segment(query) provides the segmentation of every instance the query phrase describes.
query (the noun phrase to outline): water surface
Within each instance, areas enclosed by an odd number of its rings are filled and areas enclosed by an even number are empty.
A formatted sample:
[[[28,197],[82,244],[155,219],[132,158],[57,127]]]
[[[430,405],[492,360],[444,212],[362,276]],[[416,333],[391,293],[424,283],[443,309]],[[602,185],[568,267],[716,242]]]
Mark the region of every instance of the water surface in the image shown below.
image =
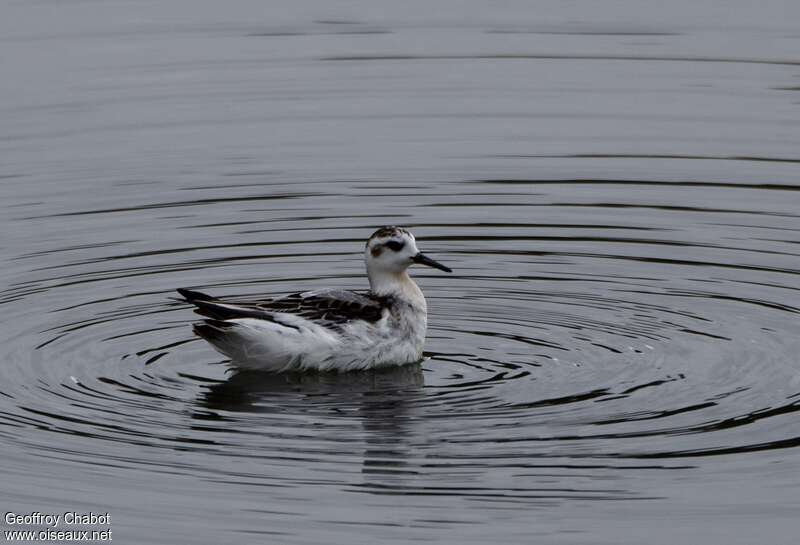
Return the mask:
[[[18,512],[109,511],[115,539],[124,543],[279,543],[436,541],[446,543],[792,543],[800,500],[800,362],[800,155],[800,35],[796,2],[686,2],[520,2],[491,8],[479,3],[284,3],[10,2],[1,8],[0,153],[0,279],[0,444],[3,509]],[[229,373],[220,356],[191,334],[192,312],[171,298],[175,287],[192,286],[220,295],[262,296],[323,287],[364,288],[362,241],[384,223],[411,227],[424,250],[455,269],[454,275],[416,271],[430,308],[427,359],[419,365],[375,373],[289,377]]]

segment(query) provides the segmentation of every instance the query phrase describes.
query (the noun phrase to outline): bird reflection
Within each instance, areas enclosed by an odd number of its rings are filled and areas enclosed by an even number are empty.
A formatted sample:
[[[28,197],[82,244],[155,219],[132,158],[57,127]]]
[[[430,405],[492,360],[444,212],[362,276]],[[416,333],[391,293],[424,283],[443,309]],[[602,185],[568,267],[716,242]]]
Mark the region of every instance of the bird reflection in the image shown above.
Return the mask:
[[[373,412],[378,407],[401,405],[403,400],[420,393],[425,383],[420,364],[410,365],[358,372],[342,373],[294,373],[274,374],[252,371],[234,372],[226,381],[214,384],[205,392],[199,402],[202,407],[213,410],[261,412],[269,412],[274,405],[274,396],[282,396],[284,402],[301,404],[306,407],[320,401],[336,410],[352,410],[355,402],[359,411]],[[387,412],[384,407],[380,412]]]
[[[224,382],[211,385],[199,400],[199,406],[206,410],[231,412],[320,414],[324,415],[322,434],[327,421],[333,427],[342,425],[336,415],[358,419],[364,433],[352,436],[363,449],[362,474],[365,480],[355,486],[384,491],[400,485],[405,475],[418,473],[409,466],[416,423],[421,420],[415,414],[423,397],[424,377],[420,364],[341,374],[332,373],[268,374],[257,372],[237,372]],[[198,418],[209,419],[208,412],[202,411]]]

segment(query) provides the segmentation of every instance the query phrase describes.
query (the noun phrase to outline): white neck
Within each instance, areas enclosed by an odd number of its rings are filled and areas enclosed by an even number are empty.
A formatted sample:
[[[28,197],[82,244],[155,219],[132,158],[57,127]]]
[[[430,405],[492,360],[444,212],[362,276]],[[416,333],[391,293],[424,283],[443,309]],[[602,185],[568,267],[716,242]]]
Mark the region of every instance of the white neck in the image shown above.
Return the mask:
[[[423,311],[426,311],[426,302],[423,293],[414,281],[412,280],[407,271],[397,272],[390,272],[368,269],[368,274],[371,291],[378,296],[392,296],[400,298]]]

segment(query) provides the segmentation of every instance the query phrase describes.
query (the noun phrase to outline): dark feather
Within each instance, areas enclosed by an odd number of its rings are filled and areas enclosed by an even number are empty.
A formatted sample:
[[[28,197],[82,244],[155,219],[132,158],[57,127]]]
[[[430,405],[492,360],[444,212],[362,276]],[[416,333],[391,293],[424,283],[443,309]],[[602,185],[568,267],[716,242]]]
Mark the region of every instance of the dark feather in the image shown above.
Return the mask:
[[[202,301],[212,301],[217,300],[216,298],[203,293],[191,290],[184,288],[179,288],[175,290],[189,302]]]
[[[232,326],[222,321],[210,320],[206,320],[202,323],[193,324],[193,330],[198,336],[210,342],[219,341],[225,337],[225,330]]]
[[[178,289],[179,293],[196,306],[195,312],[210,319],[209,321],[221,321],[242,318],[253,318],[275,322],[288,327],[295,327],[284,322],[274,316],[281,313],[297,315],[329,327],[335,327],[354,320],[362,320],[374,323],[381,319],[383,312],[392,302],[389,298],[375,296],[369,293],[363,294],[347,290],[336,289],[298,293],[274,299],[246,302],[227,302],[192,290]],[[202,337],[217,335],[221,332],[202,330],[197,332]]]
[[[381,319],[383,312],[391,303],[390,299],[385,297],[377,297],[370,293],[363,294],[347,290],[332,289],[319,291],[299,293],[267,301],[263,301],[256,304],[258,308],[275,312],[291,313],[311,320],[327,322],[334,324],[346,323],[352,320],[362,320],[370,322],[376,322]]]

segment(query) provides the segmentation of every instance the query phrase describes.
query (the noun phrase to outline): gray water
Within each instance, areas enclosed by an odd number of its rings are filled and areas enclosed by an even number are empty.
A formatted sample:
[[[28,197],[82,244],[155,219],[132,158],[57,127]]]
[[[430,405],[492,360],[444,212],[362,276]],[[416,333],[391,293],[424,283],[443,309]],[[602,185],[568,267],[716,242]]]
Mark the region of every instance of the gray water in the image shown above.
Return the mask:
[[[391,542],[628,544],[641,543],[786,544],[796,542],[800,504],[800,112],[800,2],[479,2],[111,2],[9,1],[0,6],[0,459],[0,509],[17,513],[110,512],[115,541],[123,543],[387,543]],[[219,355],[191,334],[192,312],[170,298],[175,287],[192,286],[220,295],[266,296],[322,287],[364,288],[362,241],[384,223],[410,227],[424,250],[455,269],[454,275],[416,270],[431,309],[425,362],[387,372],[285,378],[230,374]]]

